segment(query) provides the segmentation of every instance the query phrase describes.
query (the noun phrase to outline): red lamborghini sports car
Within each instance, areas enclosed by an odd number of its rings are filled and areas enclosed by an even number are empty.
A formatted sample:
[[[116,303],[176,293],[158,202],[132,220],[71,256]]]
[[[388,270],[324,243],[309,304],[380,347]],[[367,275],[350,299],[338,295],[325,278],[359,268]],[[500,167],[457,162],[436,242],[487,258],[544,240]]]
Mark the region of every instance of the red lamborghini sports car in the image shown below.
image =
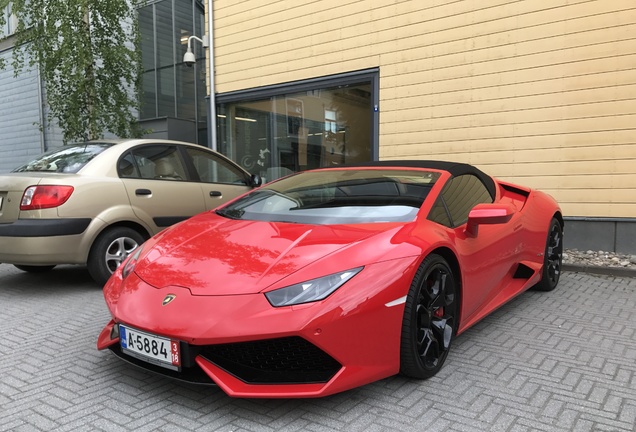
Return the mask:
[[[384,161],[352,167],[326,168],[294,174],[252,191],[212,211],[199,214],[156,235],[132,253],[107,282],[103,293],[112,318],[98,337],[97,346],[143,368],[186,381],[219,385],[231,397],[316,397],[336,393],[399,373],[420,380],[437,374],[446,359],[454,337],[528,288],[549,291],[556,287],[561,272],[563,220],[559,206],[550,196],[532,189],[494,179],[471,165],[436,161]]]

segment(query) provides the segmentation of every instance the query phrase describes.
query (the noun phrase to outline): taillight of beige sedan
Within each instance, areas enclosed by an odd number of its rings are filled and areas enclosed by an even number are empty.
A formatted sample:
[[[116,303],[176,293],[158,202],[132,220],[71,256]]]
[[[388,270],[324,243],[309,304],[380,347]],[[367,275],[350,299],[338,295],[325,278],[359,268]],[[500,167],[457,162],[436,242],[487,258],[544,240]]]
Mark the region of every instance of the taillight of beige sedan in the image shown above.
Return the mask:
[[[209,210],[260,185],[261,180],[222,155],[199,145],[165,140],[122,140],[93,142],[69,145],[44,154],[7,174],[0,174],[0,262],[12,264],[25,271],[36,272],[48,271],[58,264],[85,264],[94,280],[103,285],[112,273],[131,252],[148,238],[169,226],[204,211]]]

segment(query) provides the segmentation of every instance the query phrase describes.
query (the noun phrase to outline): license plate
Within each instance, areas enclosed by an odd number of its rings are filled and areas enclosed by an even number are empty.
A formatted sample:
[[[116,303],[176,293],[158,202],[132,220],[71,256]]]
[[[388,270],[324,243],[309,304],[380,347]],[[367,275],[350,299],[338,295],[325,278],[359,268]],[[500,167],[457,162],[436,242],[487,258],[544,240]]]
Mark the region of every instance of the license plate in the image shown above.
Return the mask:
[[[170,369],[175,370],[180,370],[181,363],[180,348],[179,341],[166,338],[143,332],[120,324],[119,329],[120,345],[123,352],[146,362]]]

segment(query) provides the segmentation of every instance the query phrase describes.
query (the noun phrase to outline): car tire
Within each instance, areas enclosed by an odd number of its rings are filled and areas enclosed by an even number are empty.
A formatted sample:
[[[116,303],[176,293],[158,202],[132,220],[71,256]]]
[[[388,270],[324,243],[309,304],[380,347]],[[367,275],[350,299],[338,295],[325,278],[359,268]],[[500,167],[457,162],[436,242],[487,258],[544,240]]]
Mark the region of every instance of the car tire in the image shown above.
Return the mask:
[[[42,266],[28,265],[13,265],[20,270],[31,273],[42,273],[50,271],[56,266],[54,265],[46,265]]]
[[[138,232],[131,228],[125,227],[114,227],[106,230],[100,234],[93,244],[90,251],[87,263],[89,273],[94,280],[99,284],[103,286],[116,269],[126,258],[129,254],[145,241],[145,238]]]
[[[546,245],[544,253],[544,260],[541,280],[532,289],[542,291],[551,291],[555,289],[559,281],[562,269],[563,239],[563,230],[559,221],[555,217],[551,221],[546,241]]]
[[[455,276],[445,259],[438,255],[432,254],[425,258],[416,273],[407,295],[402,326],[401,341],[400,372],[404,375],[412,378],[425,379],[434,376],[442,367],[450,349],[451,342],[456,332],[458,319],[458,306],[459,294]]]

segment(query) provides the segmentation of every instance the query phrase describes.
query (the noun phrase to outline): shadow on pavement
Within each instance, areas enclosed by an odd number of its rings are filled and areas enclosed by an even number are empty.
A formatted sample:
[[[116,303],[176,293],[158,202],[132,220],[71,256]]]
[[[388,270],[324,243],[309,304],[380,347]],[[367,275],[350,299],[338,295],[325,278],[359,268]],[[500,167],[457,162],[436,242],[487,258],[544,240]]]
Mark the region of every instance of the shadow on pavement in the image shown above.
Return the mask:
[[[86,267],[77,265],[66,265],[58,266],[50,271],[42,273],[30,273],[22,271],[9,264],[0,264],[0,292],[9,289],[32,293],[51,293],[60,294],[64,292],[77,292],[77,290],[97,290],[102,289],[97,283],[93,281],[88,272]]]

